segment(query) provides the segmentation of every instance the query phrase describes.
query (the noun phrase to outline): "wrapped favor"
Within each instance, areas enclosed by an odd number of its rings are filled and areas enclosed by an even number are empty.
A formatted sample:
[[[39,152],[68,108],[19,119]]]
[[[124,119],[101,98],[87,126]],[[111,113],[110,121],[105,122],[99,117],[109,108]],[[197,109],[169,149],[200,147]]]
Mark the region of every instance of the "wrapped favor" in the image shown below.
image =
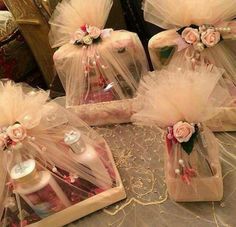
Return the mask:
[[[208,65],[212,64],[225,70],[223,76],[219,81],[221,85],[227,88],[234,100],[236,96],[236,89],[235,85],[236,79],[235,51],[236,47],[236,7],[236,0],[211,0],[207,1],[203,0],[179,0],[175,1],[169,0],[146,0],[143,7],[145,20],[167,30],[152,37],[149,42],[149,50],[154,68],[159,70],[166,65],[176,66],[194,70],[198,66],[202,64]],[[235,104],[231,106],[223,106],[221,110],[212,123],[207,125],[214,131],[236,131],[236,109]],[[214,127],[215,123],[219,126]],[[219,125],[219,120],[222,124]]]
[[[66,92],[66,106],[74,110],[83,120],[92,125],[99,125],[103,124],[128,122],[132,113],[131,106],[131,100],[135,95],[136,90],[142,74],[147,72],[148,66],[144,50],[138,36],[134,33],[126,31],[115,31],[110,28],[104,29],[106,21],[113,3],[112,0],[65,0],[58,4],[50,21],[51,29],[49,36],[50,43],[53,48],[59,48],[54,55],[54,62],[58,74]]]
[[[139,124],[158,127],[162,131],[163,135],[165,165],[164,169],[165,173],[165,179],[170,197],[174,200],[180,202],[203,201],[220,201],[223,195],[223,185],[219,151],[220,147],[218,141],[214,135],[205,124],[206,121],[213,118],[219,112],[219,107],[225,104],[229,104],[232,100],[227,90],[219,85],[218,83],[223,73],[223,71],[213,67],[208,68],[202,67],[194,71],[175,68],[170,68],[167,70],[155,71],[148,74],[141,83],[138,97],[134,107],[136,112],[133,116],[133,121]]]
[[[7,82],[0,82],[0,105],[1,109],[0,128],[0,226],[60,226],[65,225],[88,214],[125,198],[125,192],[123,187],[110,150],[104,139],[97,134],[76,116],[54,102],[48,100],[48,93],[41,90],[34,90],[22,84],[16,84],[9,81]]]

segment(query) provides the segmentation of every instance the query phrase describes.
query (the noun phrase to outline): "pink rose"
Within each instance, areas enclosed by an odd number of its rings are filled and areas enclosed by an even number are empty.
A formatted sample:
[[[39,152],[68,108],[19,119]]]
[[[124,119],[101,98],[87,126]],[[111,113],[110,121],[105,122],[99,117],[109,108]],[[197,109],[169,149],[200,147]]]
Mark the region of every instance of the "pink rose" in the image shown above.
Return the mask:
[[[77,40],[78,41],[80,42],[86,34],[85,32],[80,29],[75,32],[74,33],[71,38],[70,43],[74,44]]]
[[[17,123],[12,126],[10,126],[8,127],[6,132],[8,136],[9,136],[12,141],[17,142],[24,140],[27,135],[26,130],[22,125]]]
[[[191,137],[195,131],[195,127],[190,124],[189,123],[180,121],[181,122],[176,123],[173,127],[173,132],[174,136],[178,142],[182,143],[183,142],[188,142]]]
[[[94,26],[89,26],[87,29],[87,31],[89,34],[91,38],[96,39],[101,35],[101,30],[98,28]]]
[[[210,28],[208,29],[204,32],[202,33],[201,37],[202,43],[206,45],[208,47],[212,47],[216,45],[220,40],[221,37],[220,32],[217,31],[216,32],[214,28]]]
[[[193,44],[197,43],[200,39],[200,35],[198,29],[190,28],[192,27],[188,27],[184,29],[182,33],[182,38],[189,44]]]

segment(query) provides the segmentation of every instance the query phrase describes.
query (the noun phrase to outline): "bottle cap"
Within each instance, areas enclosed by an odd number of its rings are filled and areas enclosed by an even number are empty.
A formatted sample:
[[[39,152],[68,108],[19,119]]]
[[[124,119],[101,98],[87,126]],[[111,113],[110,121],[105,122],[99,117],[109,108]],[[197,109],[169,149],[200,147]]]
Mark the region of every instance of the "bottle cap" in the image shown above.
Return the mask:
[[[18,182],[21,181],[29,180],[33,178],[36,173],[36,163],[34,159],[28,159],[28,160],[21,162],[15,165],[11,170],[10,175],[12,179]]]
[[[75,154],[79,154],[84,152],[86,148],[86,146],[81,136],[81,133],[77,130],[73,130],[67,133],[65,133],[64,140],[65,144],[68,145]]]
[[[65,144],[70,145],[71,145],[79,141],[81,136],[81,133],[78,131],[72,131],[74,130],[71,131],[67,133],[65,133],[64,140]]]

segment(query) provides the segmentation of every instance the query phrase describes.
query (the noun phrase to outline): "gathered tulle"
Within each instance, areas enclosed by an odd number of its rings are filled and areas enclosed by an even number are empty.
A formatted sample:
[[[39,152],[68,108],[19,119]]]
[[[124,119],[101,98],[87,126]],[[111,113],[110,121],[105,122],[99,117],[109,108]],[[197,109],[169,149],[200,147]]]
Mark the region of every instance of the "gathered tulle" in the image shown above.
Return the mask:
[[[70,42],[71,37],[79,28],[85,24],[91,25],[103,29],[105,25],[108,16],[113,3],[112,0],[96,0],[98,1],[90,0],[65,0],[58,4],[49,22],[51,26],[51,30],[49,36],[49,41],[53,49],[54,48],[59,47]]]
[[[232,50],[234,50],[236,43],[232,41],[230,44],[226,44],[230,41],[223,41],[223,42],[211,48],[207,48],[202,52],[201,61],[196,64],[202,65],[205,64],[211,64],[216,66],[225,70],[224,74],[223,72],[223,76],[219,81],[220,85],[226,88],[228,87],[229,92],[232,96],[232,97],[236,98],[236,93],[235,82],[236,74],[235,59],[236,55],[235,54]],[[179,51],[176,51],[168,65],[171,67],[173,67],[177,66],[181,68],[191,69],[195,69],[195,66],[192,64],[191,59],[191,55],[194,51],[192,47],[188,47],[188,49],[183,49]],[[179,39],[174,35],[168,38],[173,41],[175,38]],[[178,41],[177,42],[176,40],[176,45],[178,42]]]
[[[209,67],[210,68],[201,67],[194,71],[188,70],[184,70],[180,68],[170,67],[169,69],[165,70],[151,72],[145,76],[140,85],[140,86],[137,98],[137,103],[133,106],[138,113],[134,114],[133,119],[137,122],[145,123],[145,124],[150,125],[154,124],[162,128],[165,128],[174,124],[179,121],[184,120],[195,123],[207,121],[219,113],[219,106],[228,105],[232,102],[228,91],[217,84],[223,73],[223,70]]]
[[[145,0],[143,9],[144,11],[144,16],[145,20],[156,25],[165,29],[177,28],[191,25],[192,24],[200,25],[205,24],[216,24],[220,22],[234,19],[236,14],[236,10],[235,6],[236,2],[235,0],[211,0],[207,1],[203,0],[192,1],[186,0],[178,0],[174,1],[170,0]]]

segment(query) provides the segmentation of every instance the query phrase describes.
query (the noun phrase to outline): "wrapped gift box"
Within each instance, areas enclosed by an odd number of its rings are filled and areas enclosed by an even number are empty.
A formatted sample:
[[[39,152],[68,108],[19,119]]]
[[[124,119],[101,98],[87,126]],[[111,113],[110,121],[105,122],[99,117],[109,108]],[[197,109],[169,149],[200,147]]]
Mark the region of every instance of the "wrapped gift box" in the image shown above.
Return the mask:
[[[223,183],[221,167],[219,157],[219,146],[214,136],[209,129],[205,128],[204,134],[204,143],[206,144],[205,148],[203,146],[202,149],[208,149],[207,150],[208,161],[211,167],[212,171],[212,176],[201,176],[201,175],[192,178],[190,184],[186,184],[180,177],[178,177],[173,168],[174,164],[174,160],[168,153],[168,149],[166,146],[165,157],[165,181],[167,185],[169,195],[172,200],[179,202],[183,202],[206,201],[220,201],[223,196]],[[193,162],[198,159],[197,154],[197,148],[190,155],[189,159],[193,161]],[[187,154],[184,155],[184,152],[179,145],[180,152],[188,159]]]
[[[53,56],[56,69],[66,92],[66,107],[70,108],[76,112],[85,121],[91,125],[99,125],[113,123],[124,123],[130,121],[131,112],[130,103],[135,95],[140,79],[144,73],[148,71],[148,63],[146,57],[145,52],[137,34],[126,31],[115,31],[112,29],[103,29],[103,27],[112,5],[112,0],[102,0],[95,3],[92,0],[80,2],[73,0],[65,1],[58,5],[50,21],[51,26],[50,41],[52,47],[60,47]],[[90,9],[100,14],[98,15],[94,14],[87,18],[83,14],[88,15]],[[79,23],[72,23],[70,13],[72,13]],[[93,32],[95,31],[101,36],[94,38]],[[70,9],[75,7],[80,14],[79,14]],[[83,11],[84,7],[88,12]]]
[[[60,226],[65,225],[73,221],[125,198],[126,194],[119,174],[114,162],[111,151],[104,139],[89,127],[74,114],[70,112],[53,101],[48,101],[49,93],[41,90],[33,90],[25,85],[17,84],[9,82],[0,82],[1,91],[0,100],[0,105],[5,114],[0,119],[0,179],[2,183],[0,187],[0,223],[4,226],[20,226],[20,224],[34,226]]]

